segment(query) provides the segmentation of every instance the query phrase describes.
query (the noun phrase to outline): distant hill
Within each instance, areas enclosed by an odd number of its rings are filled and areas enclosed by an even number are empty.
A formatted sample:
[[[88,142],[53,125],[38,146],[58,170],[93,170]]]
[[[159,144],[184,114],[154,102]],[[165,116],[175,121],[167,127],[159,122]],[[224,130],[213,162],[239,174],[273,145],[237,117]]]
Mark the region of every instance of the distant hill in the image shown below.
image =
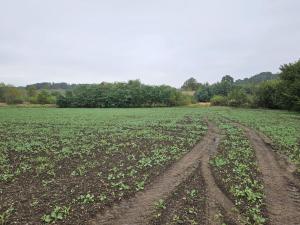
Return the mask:
[[[276,79],[280,76],[278,74],[274,74],[270,72],[263,72],[248,78],[235,80],[235,84],[241,85],[252,84],[257,84],[267,80],[271,80]]]
[[[75,88],[78,85],[76,84],[70,84],[63,82],[58,83],[50,82],[41,82],[43,83],[38,83],[27,85],[26,88],[33,87],[34,87],[38,90],[44,89],[53,90],[67,90]]]
[[[76,87],[82,84],[70,84],[63,82],[56,83],[54,82],[42,82],[40,83],[36,83],[28,85],[24,88],[35,87],[37,91],[38,90],[58,90],[62,91],[74,89]],[[235,84],[239,85],[256,84],[268,80],[276,79],[278,78],[278,74],[274,74],[270,72],[263,72],[249,78],[239,79],[235,81]],[[192,85],[198,85],[196,80],[192,77],[184,83],[188,83],[191,79],[194,79]],[[187,95],[192,95],[193,92],[194,94],[194,91],[190,91],[184,90],[187,92],[183,93]],[[19,88],[23,88],[25,87],[21,87]]]

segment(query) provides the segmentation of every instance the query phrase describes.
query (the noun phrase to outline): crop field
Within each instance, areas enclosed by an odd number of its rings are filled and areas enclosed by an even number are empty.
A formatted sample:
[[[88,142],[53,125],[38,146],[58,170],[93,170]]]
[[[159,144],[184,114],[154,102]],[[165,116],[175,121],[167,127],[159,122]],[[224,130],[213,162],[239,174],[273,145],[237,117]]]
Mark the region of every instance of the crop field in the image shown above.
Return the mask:
[[[147,224],[151,225],[172,224],[228,224],[251,224],[255,225],[272,224],[300,224],[300,114],[284,111],[266,110],[236,109],[224,107],[197,107],[122,109],[69,109],[47,108],[21,108],[5,107],[0,109],[0,225],[9,224],[127,224]]]

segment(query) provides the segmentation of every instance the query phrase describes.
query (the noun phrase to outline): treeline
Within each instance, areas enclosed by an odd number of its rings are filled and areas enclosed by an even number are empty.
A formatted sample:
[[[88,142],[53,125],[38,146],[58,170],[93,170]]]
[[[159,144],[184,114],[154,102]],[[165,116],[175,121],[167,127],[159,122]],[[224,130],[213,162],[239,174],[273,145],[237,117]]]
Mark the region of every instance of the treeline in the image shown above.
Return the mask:
[[[269,72],[264,72],[249,78],[235,81],[230,75],[223,76],[221,81],[213,84],[204,83],[198,83],[196,79],[190,78],[182,85],[181,90],[165,85],[157,86],[146,85],[137,80],[128,81],[127,83],[123,82],[94,84],[82,84],[50,83],[51,82],[38,83],[24,87],[17,87],[0,83],[0,102],[4,102],[8,104],[20,104],[24,102],[28,102],[32,104],[56,104],[60,107],[142,107],[169,106],[177,106],[189,104],[194,101],[203,102],[211,102],[212,105],[220,105],[240,107],[262,107],[266,108],[295,110],[300,111],[300,60],[294,63],[291,63],[280,66],[280,74],[273,74]]]
[[[9,104],[21,104],[25,102],[33,104],[56,104],[57,97],[63,94],[67,90],[71,90],[79,86],[79,84],[70,84],[63,82],[59,83],[44,82],[38,83],[28,85],[24,87],[16,87],[12,85],[5,85],[4,83],[0,83],[0,101]]]
[[[58,91],[42,90],[37,90],[37,88],[33,86],[27,86],[26,88],[22,87],[15,87],[11,85],[5,85],[4,83],[0,83],[0,102],[6,103],[9,104],[21,104],[25,102],[28,102],[32,104],[55,104],[56,102],[57,97],[62,94]]]
[[[224,76],[221,81],[211,85],[207,83],[203,84],[199,83],[193,78],[188,79],[183,85],[181,89],[184,90],[194,91],[194,96],[197,101],[202,102],[211,102],[212,105],[220,105],[241,107],[260,107],[276,109],[284,109],[300,111],[300,60],[296,61],[298,62],[281,65],[279,74],[273,74],[269,72],[265,72],[248,79],[234,81],[232,77],[228,75]]]
[[[175,88],[166,85],[154,86],[142,84],[139,80],[133,80],[126,83],[118,82],[114,83],[86,84],[66,85],[66,83],[39,83],[22,87],[15,87],[11,85],[5,85],[4,83],[0,83],[0,101],[9,104],[21,104],[25,102],[33,104],[56,104],[60,107],[99,107],[103,108],[108,107],[144,107],[167,106],[177,106],[190,104],[194,100],[192,96],[187,96]]]
[[[119,107],[144,107],[167,106],[175,106],[186,105],[191,103],[192,98],[183,94],[175,88],[166,85],[154,86],[142,84],[139,80],[132,80],[126,83],[108,83],[81,85],[70,91],[67,91],[65,95],[60,95],[57,100],[57,105],[60,107],[83,107],[96,108]]]

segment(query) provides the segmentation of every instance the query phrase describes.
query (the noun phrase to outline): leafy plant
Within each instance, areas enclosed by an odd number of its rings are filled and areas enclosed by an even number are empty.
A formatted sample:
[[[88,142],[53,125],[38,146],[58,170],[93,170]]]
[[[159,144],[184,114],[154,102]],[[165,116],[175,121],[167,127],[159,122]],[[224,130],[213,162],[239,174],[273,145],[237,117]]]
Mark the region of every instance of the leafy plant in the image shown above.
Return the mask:
[[[69,215],[70,211],[70,207],[62,206],[64,207],[56,206],[55,207],[51,213],[50,214],[46,214],[41,218],[43,222],[48,223],[53,223],[59,220],[63,220],[65,217]]]
[[[88,193],[84,195],[80,195],[77,199],[80,203],[86,204],[91,203],[95,201],[95,196],[92,194]]]
[[[9,218],[14,210],[15,210],[14,207],[10,206],[10,207],[0,214],[0,225],[4,225],[8,222]]]
[[[163,199],[159,199],[158,202],[155,203],[156,210],[157,209],[166,209],[165,201]]]

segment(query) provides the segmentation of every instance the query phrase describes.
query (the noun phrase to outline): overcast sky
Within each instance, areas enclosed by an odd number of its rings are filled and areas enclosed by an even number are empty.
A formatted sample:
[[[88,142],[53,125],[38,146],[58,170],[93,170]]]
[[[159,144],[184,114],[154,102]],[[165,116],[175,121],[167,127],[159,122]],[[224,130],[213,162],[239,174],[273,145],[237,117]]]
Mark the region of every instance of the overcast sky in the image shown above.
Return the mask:
[[[126,81],[130,79],[139,79],[146,84],[167,84],[178,87],[188,78],[193,76],[200,82],[215,82],[227,73],[236,78],[243,78],[264,71],[276,72],[281,64],[295,61],[300,58],[300,0],[180,0],[17,0],[0,0],[0,81],[16,85],[22,85],[44,81],[78,83],[96,83],[104,81]]]

